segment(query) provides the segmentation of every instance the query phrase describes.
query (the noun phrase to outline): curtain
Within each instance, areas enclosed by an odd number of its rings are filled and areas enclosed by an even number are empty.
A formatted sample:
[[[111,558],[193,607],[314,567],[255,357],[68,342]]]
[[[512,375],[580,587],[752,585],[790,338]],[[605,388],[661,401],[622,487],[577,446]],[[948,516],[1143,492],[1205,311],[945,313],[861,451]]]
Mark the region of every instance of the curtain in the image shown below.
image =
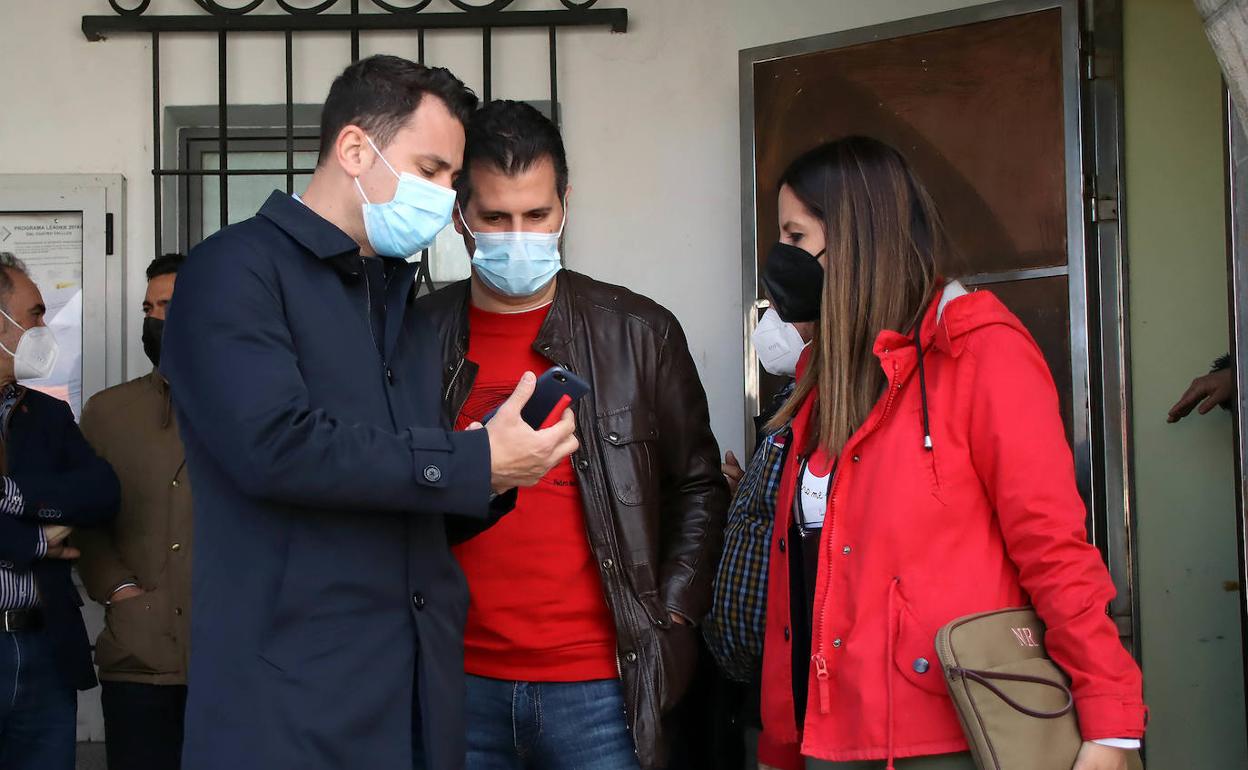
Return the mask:
[[[1242,124],[1248,127],[1248,0],[1193,0],[1205,23],[1206,31],[1222,70],[1237,113]]]

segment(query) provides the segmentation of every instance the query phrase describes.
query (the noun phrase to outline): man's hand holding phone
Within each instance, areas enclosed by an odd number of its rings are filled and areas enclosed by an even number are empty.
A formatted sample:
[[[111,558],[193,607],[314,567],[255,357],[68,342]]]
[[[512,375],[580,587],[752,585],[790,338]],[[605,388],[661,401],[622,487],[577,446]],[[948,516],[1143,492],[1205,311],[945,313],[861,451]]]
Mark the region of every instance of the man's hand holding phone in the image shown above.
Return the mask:
[[[533,486],[554,467],[579,448],[579,443],[575,436],[575,420],[571,409],[565,409],[557,422],[545,429],[535,430],[521,418],[521,411],[535,391],[537,379],[533,373],[526,372],[513,393],[489,420],[485,428],[488,434],[491,456],[491,485],[495,491],[501,493],[513,488]],[[476,423],[469,429],[482,427]]]

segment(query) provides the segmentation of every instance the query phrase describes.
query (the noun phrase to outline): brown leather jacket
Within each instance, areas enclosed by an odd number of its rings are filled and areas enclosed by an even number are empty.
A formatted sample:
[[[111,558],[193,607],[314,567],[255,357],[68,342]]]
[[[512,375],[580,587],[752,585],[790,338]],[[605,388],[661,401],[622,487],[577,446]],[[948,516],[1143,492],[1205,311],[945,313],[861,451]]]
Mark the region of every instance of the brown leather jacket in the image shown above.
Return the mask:
[[[559,274],[554,304],[534,343],[534,350],[589,381],[592,392],[575,407],[581,449],[573,456],[586,513],[586,525],[617,631],[617,649],[629,723],[642,767],[664,767],[669,754],[663,719],[682,698],[694,674],[698,647],[696,629],[670,622],[671,612],[696,622],[708,611],[729,495],[720,467],[718,446],[711,430],[705,394],[678,320],[662,306],[631,292],[566,270]],[[467,359],[470,282],[463,281],[417,301],[416,307],[432,322],[442,339],[444,362],[444,406],[453,421],[471,390],[478,367]]]

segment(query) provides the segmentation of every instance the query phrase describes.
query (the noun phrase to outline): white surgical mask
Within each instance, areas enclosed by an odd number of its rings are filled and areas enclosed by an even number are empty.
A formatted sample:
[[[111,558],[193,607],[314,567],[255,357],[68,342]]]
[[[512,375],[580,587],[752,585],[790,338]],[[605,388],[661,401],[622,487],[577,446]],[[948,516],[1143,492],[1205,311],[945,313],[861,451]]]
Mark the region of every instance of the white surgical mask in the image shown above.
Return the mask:
[[[770,373],[777,376],[793,377],[796,373],[797,364],[801,354],[807,344],[794,326],[783,321],[774,309],[769,308],[760,320],[752,335],[752,339],[756,354],[763,368]]]
[[[1,308],[0,315],[23,330],[15,351],[11,351],[0,342],[0,348],[14,357],[14,375],[17,380],[27,380],[42,379],[51,375],[57,361],[59,348],[53,331],[46,326],[23,327]]]

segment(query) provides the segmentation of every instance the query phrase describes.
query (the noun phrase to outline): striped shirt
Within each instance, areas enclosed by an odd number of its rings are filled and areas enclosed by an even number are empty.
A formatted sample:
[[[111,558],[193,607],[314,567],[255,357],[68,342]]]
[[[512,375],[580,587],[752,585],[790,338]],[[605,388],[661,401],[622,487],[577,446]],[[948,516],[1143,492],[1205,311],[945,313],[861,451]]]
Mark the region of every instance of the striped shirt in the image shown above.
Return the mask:
[[[10,562],[0,562],[0,611],[32,608],[40,604],[33,573],[27,568],[23,568]],[[16,483],[10,477],[4,476],[0,478],[3,495],[0,499],[0,515],[19,516],[24,512],[24,498]],[[5,434],[0,439],[7,441],[8,418],[24,391],[20,386],[9,384],[0,391],[0,428]],[[31,563],[44,557],[49,549],[42,527],[33,523],[38,529],[38,539]]]

